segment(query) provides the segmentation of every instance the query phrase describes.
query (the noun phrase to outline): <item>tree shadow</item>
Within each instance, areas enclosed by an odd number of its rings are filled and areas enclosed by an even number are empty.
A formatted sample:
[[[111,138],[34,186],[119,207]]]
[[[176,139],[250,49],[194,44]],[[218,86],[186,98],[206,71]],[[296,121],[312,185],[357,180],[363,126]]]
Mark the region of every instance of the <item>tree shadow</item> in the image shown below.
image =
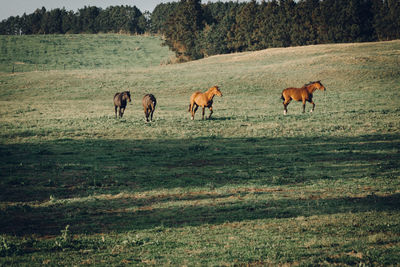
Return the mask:
[[[207,118],[207,120],[216,121],[224,121],[233,120],[236,118],[229,117],[225,117],[213,116],[215,117]]]
[[[214,188],[229,185],[241,184],[264,185],[283,185],[312,182],[316,180],[326,179],[374,177],[398,177],[400,170],[400,154],[392,152],[400,143],[400,137],[396,135],[375,135],[358,137],[284,138],[200,138],[181,140],[62,140],[39,143],[0,145],[0,201],[45,201],[51,197],[64,198],[88,196],[94,193],[116,193],[124,190],[138,192],[142,191],[177,188],[210,187]]]
[[[353,197],[322,199],[284,199],[265,201],[238,201],[219,203],[185,205],[181,206],[162,207],[152,206],[147,199],[136,200],[132,198],[122,198],[114,200],[98,199],[82,203],[61,203],[45,207],[14,206],[5,210],[0,222],[0,233],[22,236],[35,234],[40,236],[57,235],[68,225],[74,234],[89,234],[117,232],[121,233],[129,231],[167,227],[198,226],[206,224],[215,225],[252,220],[294,218],[301,216],[305,217],[343,213],[353,213],[395,211],[400,211],[400,194],[393,194],[384,196],[370,195],[363,197]],[[212,196],[199,195],[188,198],[194,201],[225,197],[230,196],[216,195]]]
[[[378,197],[308,200],[276,200],[268,202],[234,202],[221,206],[195,204],[183,207],[163,207],[163,203],[186,200],[191,201],[211,201],[215,198],[237,197],[237,194],[216,195],[202,194],[184,197],[180,194],[142,199],[129,198],[98,200],[92,203],[56,200],[90,197],[97,195],[116,195],[122,192],[133,193],[168,190],[178,188],[182,191],[197,188],[209,188],[209,193],[222,186],[281,186],[317,182],[323,180],[376,178],[394,179],[400,176],[400,156],[397,149],[400,143],[400,135],[371,135],[358,137],[248,138],[199,138],[183,140],[61,140],[38,143],[0,145],[0,201],[6,203],[0,216],[0,232],[18,235],[33,233],[42,235],[56,234],[68,224],[77,232],[123,231],[161,226],[195,225],[268,218],[279,218],[374,210],[398,210],[399,194],[382,197]],[[48,201],[52,199],[56,202],[46,207],[37,204]]]

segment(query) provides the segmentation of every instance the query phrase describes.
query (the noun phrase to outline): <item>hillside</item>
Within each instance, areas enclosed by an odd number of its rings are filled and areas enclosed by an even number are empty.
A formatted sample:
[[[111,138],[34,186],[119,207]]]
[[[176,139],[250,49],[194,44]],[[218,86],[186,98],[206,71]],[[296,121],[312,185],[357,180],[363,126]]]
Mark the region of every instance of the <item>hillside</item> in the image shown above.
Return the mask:
[[[104,119],[103,123],[110,124],[115,123],[107,119],[113,116],[111,99],[115,92],[128,89],[132,92],[135,104],[127,110],[127,121],[141,125],[142,112],[139,98],[147,92],[153,92],[160,99],[159,103],[158,122],[175,123],[175,127],[168,129],[169,134],[165,135],[162,128],[134,128],[129,131],[130,138],[171,138],[192,136],[196,137],[212,135],[227,137],[272,136],[281,136],[284,132],[293,137],[303,133],[308,136],[319,135],[321,130],[330,135],[354,135],[382,131],[382,133],[397,132],[398,121],[396,112],[398,105],[397,91],[399,84],[399,41],[375,43],[323,45],[301,47],[269,49],[260,51],[217,56],[183,64],[159,66],[159,61],[168,56],[168,51],[160,52],[159,48],[151,50],[151,46],[139,49],[139,54],[148,49],[148,54],[158,55],[151,67],[145,68],[142,59],[131,58],[90,50],[84,56],[94,61],[98,59],[108,63],[97,68],[84,68],[79,64],[69,66],[77,70],[36,71],[11,75],[6,73],[2,74],[2,89],[0,95],[4,104],[4,120],[10,120],[8,115],[17,112],[23,114],[19,106],[12,103],[18,99],[30,98],[30,107],[37,111],[30,113],[31,118],[43,119],[41,108],[44,95],[51,94],[51,101],[47,108],[54,111],[47,116],[79,121],[83,118],[89,118],[94,121]],[[287,87],[299,87],[308,82],[320,79],[327,88],[326,95],[322,92],[315,92],[316,112],[313,117],[303,117],[312,120],[321,120],[322,123],[312,122],[313,127],[304,127],[297,123],[288,125],[280,123],[283,110],[280,98],[281,91]],[[187,125],[188,114],[186,110],[191,92],[198,90],[204,90],[216,84],[220,86],[224,94],[222,99],[215,99],[216,116],[225,119],[209,122],[216,127],[210,127],[208,135],[194,127]],[[89,137],[95,132],[106,138],[126,138],[126,134],[108,125],[110,132],[104,132],[103,125],[97,122],[90,128],[84,127],[79,134]],[[385,119],[369,120],[370,115],[377,116],[378,110],[384,110],[383,116],[388,119],[390,127],[385,127]],[[300,115],[300,103],[292,103],[289,107],[289,114]],[[62,125],[61,131],[71,128],[69,135],[73,134],[75,125]],[[86,47],[96,47],[96,40],[87,39]],[[144,43],[151,42],[155,39],[142,37]],[[26,118],[11,116],[13,122]],[[35,56],[31,62],[37,62],[44,59]],[[131,61],[130,65],[121,64],[122,59]],[[52,124],[47,122],[40,129],[47,129]],[[68,57],[79,59],[78,52]],[[50,138],[53,131],[49,131],[45,138]],[[247,127],[237,127],[242,121]],[[335,116],[330,121],[323,118]],[[79,107],[85,105],[84,111]],[[42,119],[37,123],[45,123]],[[11,127],[11,131],[19,131]],[[225,130],[219,130],[222,125]],[[28,122],[27,129],[31,130]],[[20,58],[13,61],[24,60]]]
[[[23,36],[0,36],[1,51],[0,62],[0,71],[7,72],[11,72],[13,67],[16,72],[37,70],[44,71],[42,70],[100,69],[104,69],[142,67],[156,66],[169,60],[171,54],[166,47],[161,46],[162,41],[159,37],[143,36],[136,36],[112,34],[101,34],[95,35],[87,34],[81,34],[77,35],[45,35]]]
[[[138,61],[99,50],[86,49],[84,55],[92,65],[71,64],[65,70],[57,67],[12,73],[7,71],[0,74],[0,265],[48,264],[57,265],[203,265],[370,265],[385,266],[400,263],[400,152],[400,41],[372,43],[323,45],[274,49],[217,56],[182,64],[160,65],[159,61],[170,56],[164,47],[138,49],[156,57],[142,65]],[[292,102],[288,107],[288,115],[284,116],[281,95],[283,89],[290,86],[298,87],[313,80],[320,80],[328,90],[314,92],[315,111],[302,113],[301,102]],[[212,120],[201,121],[201,108],[197,112],[192,122],[188,109],[190,94],[198,90],[204,91],[214,85],[219,85],[224,97],[214,97]],[[115,119],[112,99],[115,92],[129,89],[133,98],[122,119]],[[153,123],[145,123],[140,100],[145,93],[153,93],[158,99]],[[27,41],[40,43],[49,36],[33,36]],[[96,47],[96,42],[85,38],[84,47]],[[31,62],[41,62],[36,49]],[[154,41],[153,37],[141,37],[144,44]],[[2,55],[12,61],[23,61],[8,54]],[[95,66],[98,58],[108,63]],[[45,42],[44,51],[55,46]],[[59,58],[54,54],[52,62]]]

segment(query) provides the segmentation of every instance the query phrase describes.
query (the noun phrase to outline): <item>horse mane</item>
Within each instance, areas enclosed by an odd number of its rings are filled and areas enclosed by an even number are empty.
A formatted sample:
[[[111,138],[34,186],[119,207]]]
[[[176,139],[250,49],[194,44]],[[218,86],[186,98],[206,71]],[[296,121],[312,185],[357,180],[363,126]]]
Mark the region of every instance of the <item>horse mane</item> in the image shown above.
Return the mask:
[[[124,94],[129,94],[130,96],[130,92],[129,91],[126,91],[122,92],[121,93],[119,92],[115,93],[114,98],[115,100],[115,97],[118,97],[118,99],[120,102],[121,103],[122,103]]]
[[[208,93],[214,90],[217,90],[218,92],[219,88],[219,87],[215,85],[215,86],[210,87],[205,93]]]
[[[125,91],[121,93],[120,94],[119,98],[122,102],[122,99],[125,94],[129,96],[130,96],[130,92],[129,91]]]
[[[304,88],[311,85],[315,83],[320,83],[320,81],[312,81],[314,82],[310,81],[309,83],[305,84],[304,84],[303,88]]]

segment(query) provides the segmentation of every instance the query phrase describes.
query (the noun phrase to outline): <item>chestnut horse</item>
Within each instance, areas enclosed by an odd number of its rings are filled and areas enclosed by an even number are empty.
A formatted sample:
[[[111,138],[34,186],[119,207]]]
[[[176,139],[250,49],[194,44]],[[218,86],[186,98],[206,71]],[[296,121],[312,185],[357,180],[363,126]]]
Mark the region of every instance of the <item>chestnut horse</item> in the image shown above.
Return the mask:
[[[210,119],[213,112],[212,105],[214,96],[217,95],[222,97],[222,94],[218,87],[219,86],[214,86],[204,93],[198,91],[192,94],[190,99],[189,112],[191,112],[191,119],[194,120],[194,116],[199,106],[202,107],[202,118],[204,121],[205,108],[208,107],[210,111],[210,115],[209,115],[208,119]]]
[[[283,104],[284,106],[284,113],[286,116],[287,112],[287,107],[291,100],[300,101],[302,101],[303,105],[303,114],[305,111],[306,100],[307,101],[314,105],[313,106],[310,112],[314,112],[315,104],[312,99],[314,91],[318,89],[318,90],[322,90],[325,91],[326,89],[319,80],[314,82],[311,82],[307,84],[300,88],[287,88],[283,90],[281,97],[282,100],[284,100]]]
[[[130,103],[131,102],[131,98],[130,91],[126,91],[124,92],[115,94],[113,100],[114,100],[115,112],[115,116],[117,119],[117,111],[119,107],[119,117],[122,118],[124,112],[127,104],[127,99]]]
[[[149,122],[149,115],[150,117],[151,122],[153,118],[153,114],[155,110],[156,104],[157,102],[155,97],[151,94],[147,94],[143,97],[142,102],[146,120],[146,122]]]

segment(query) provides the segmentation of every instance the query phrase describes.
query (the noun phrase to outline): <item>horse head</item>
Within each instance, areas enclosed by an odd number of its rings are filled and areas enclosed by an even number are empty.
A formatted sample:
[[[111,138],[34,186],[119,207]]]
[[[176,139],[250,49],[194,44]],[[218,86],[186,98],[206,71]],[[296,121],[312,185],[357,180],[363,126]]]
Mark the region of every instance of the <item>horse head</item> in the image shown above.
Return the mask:
[[[210,88],[210,91],[214,94],[212,95],[217,95],[221,97],[223,96],[221,91],[220,90],[218,86],[212,86],[214,87]]]
[[[130,91],[125,91],[124,94],[124,99],[126,95],[126,99],[130,102],[131,102],[131,98]]]
[[[313,86],[317,89],[319,90],[326,91],[326,88],[322,85],[321,81],[315,81],[317,82],[313,82]]]

